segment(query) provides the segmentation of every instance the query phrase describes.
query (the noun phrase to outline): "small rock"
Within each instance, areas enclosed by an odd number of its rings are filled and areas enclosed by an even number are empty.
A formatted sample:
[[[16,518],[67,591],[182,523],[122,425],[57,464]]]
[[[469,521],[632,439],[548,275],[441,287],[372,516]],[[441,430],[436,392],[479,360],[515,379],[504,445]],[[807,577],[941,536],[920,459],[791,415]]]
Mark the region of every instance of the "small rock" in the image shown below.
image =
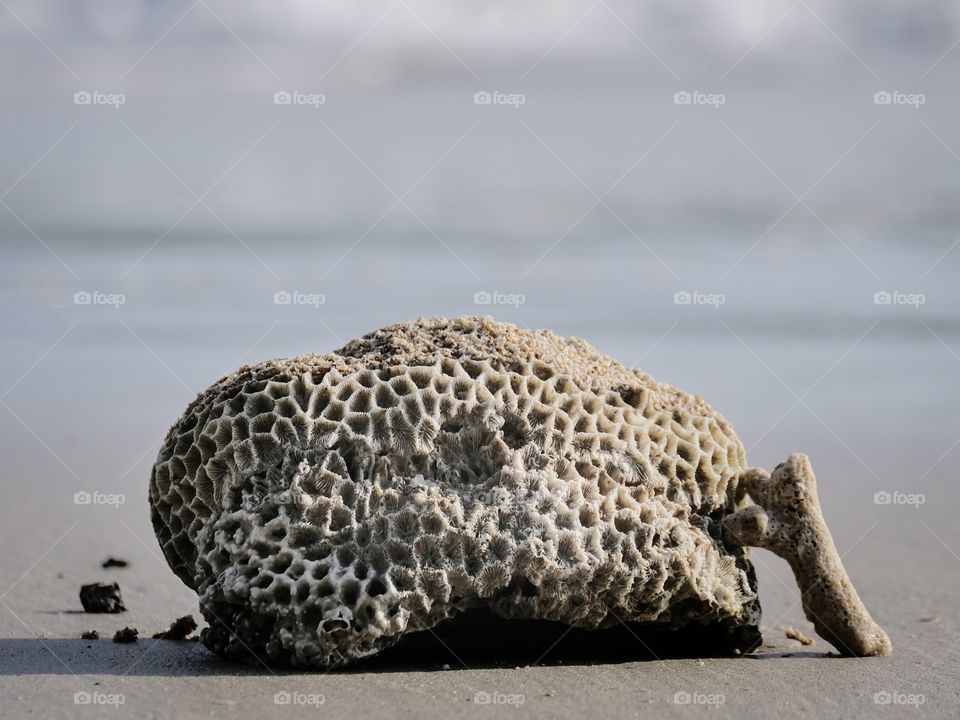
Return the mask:
[[[99,635],[98,631],[94,630],[88,630],[81,633],[81,638],[85,640],[99,640]]]
[[[126,627],[117,631],[113,637],[113,642],[118,643],[132,643],[137,641],[138,637],[138,630],[134,628]]]
[[[197,629],[197,624],[192,615],[187,615],[177,619],[173,622],[168,630],[154,634],[152,639],[181,640],[185,640],[189,634]]]
[[[109,557],[101,562],[101,567],[105,569],[112,568],[125,568],[129,566],[129,561],[119,558]]]
[[[920,622],[927,623],[936,623],[941,620],[941,616],[938,614],[933,614],[935,615],[926,616],[919,619]]]
[[[82,586],[80,592],[80,600],[85,612],[92,613],[113,613],[122,612],[126,610],[121,597],[119,585],[115,583],[93,583]]]

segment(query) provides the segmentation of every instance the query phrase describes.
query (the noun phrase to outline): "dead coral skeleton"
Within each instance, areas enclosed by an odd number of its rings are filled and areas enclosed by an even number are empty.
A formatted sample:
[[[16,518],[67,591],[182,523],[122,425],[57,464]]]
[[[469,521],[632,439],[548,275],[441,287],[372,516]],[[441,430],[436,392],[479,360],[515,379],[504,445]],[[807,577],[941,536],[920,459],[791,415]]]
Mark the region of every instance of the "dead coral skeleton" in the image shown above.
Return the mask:
[[[816,479],[807,455],[794,453],[771,474],[759,469],[750,469],[745,476],[746,489],[755,503],[724,518],[724,527],[733,538],[745,545],[765,548],[788,561],[798,583],[805,615],[813,624],[818,634],[832,644],[842,655],[855,656],[891,655],[892,646],[886,632],[873,620],[850,581],[823,517],[817,493]]]
[[[755,576],[743,538],[773,546],[780,538],[765,532],[784,523],[757,471],[748,471],[742,446],[731,426],[705,402],[602,355],[584,342],[480,318],[424,319],[383,328],[328,354],[269,360],[223,378],[195,400],[168,433],[151,474],[149,493],[154,530],[172,570],[199,595],[207,622],[201,641],[224,657],[307,668],[329,668],[372,655],[412,632],[431,627],[476,607],[506,618],[536,618],[596,629],[633,621],[668,628],[718,626],[730,640],[731,651],[756,647],[760,613]],[[837,567],[805,563],[800,573],[818,614],[826,607],[816,581]],[[859,643],[830,622],[816,626],[856,652],[881,651],[883,643]],[[745,507],[744,477],[756,505]],[[785,534],[806,529],[783,525]],[[842,602],[834,592],[826,605]]]

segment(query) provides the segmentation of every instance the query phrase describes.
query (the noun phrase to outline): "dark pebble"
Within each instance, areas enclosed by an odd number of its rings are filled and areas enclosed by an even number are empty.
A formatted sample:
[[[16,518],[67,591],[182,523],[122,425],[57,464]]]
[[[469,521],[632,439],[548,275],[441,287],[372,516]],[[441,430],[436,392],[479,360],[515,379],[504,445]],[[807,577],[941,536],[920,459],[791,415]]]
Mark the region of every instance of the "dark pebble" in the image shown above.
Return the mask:
[[[122,612],[126,610],[121,597],[119,585],[115,583],[93,583],[82,586],[80,592],[80,600],[85,612],[92,613],[113,613]]]
[[[153,635],[153,639],[180,640],[187,639],[187,636],[197,628],[197,624],[192,615],[187,615],[179,618],[173,622],[168,630]]]
[[[114,633],[113,642],[118,643],[132,643],[137,641],[138,637],[138,630],[134,628],[126,627]]]

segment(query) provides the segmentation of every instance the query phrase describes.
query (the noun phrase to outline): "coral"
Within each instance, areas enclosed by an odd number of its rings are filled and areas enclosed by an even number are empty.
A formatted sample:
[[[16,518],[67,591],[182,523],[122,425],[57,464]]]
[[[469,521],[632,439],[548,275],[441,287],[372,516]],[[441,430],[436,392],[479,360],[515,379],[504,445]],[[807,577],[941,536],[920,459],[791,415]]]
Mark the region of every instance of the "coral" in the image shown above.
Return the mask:
[[[723,522],[726,532],[742,544],[767,549],[788,561],[797,581],[806,618],[813,623],[817,633],[832,644],[841,654],[851,656],[886,656],[892,653],[891,642],[882,628],[873,621],[849,579],[822,515],[816,488],[816,480],[807,455],[796,453],[776,467],[772,475],[760,469],[750,469],[744,476],[747,491],[755,503],[726,517]]]
[[[815,641],[813,638],[809,638],[800,631],[792,627],[788,627],[785,631],[785,636],[786,638],[795,640],[802,645],[807,646],[813,645]]]
[[[600,354],[585,342],[468,316],[452,320],[428,319],[382,328],[332,353],[273,360],[240,369],[200,394],[167,434],[150,478],[149,496],[154,529],[171,568],[199,596],[206,621],[202,641],[221,656],[308,668],[330,668],[374,654],[409,633],[424,630],[473,608],[486,608],[501,617],[554,620],[585,629],[612,627],[623,621],[668,628],[725,626],[744,650],[756,645],[760,612],[753,569],[740,542],[724,542],[722,519],[745,505],[743,448],[730,425],[703,401]]]

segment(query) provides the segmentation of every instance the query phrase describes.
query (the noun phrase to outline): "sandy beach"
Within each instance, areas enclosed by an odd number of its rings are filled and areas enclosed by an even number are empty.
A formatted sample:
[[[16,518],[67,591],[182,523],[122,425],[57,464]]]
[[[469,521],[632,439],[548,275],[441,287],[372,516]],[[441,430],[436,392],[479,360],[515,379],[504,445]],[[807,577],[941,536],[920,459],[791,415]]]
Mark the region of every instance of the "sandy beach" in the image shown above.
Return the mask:
[[[764,611],[762,649],[743,658],[653,660],[638,641],[634,656],[603,660],[604,649],[565,648],[542,637],[542,647],[512,648],[510,635],[486,639],[505,653],[501,661],[475,660],[477,648],[435,646],[434,652],[418,655],[411,670],[408,658],[325,674],[279,672],[220,661],[198,643],[143,639],[132,645],[116,645],[108,638],[122,626],[138,627],[143,638],[166,627],[177,615],[197,613],[196,600],[169,572],[134,501],[122,509],[99,509],[96,521],[75,522],[67,513],[53,511],[42,518],[45,531],[38,534],[35,516],[8,517],[4,537],[60,540],[39,558],[40,543],[22,544],[14,557],[6,556],[0,577],[5,587],[0,658],[3,717],[101,717],[105,709],[76,703],[76,697],[106,704],[121,698],[123,717],[212,717],[313,716],[468,717],[665,717],[899,717],[916,709],[925,717],[953,717],[960,699],[956,688],[958,563],[949,546],[959,540],[946,511],[927,507],[917,510],[878,506],[865,513],[828,479],[829,469],[846,463],[828,455],[820,459],[824,503],[849,572],[875,618],[888,630],[895,648],[892,658],[840,659],[803,618],[796,588],[784,562],[766,553],[755,552]],[[98,579],[120,582],[129,611],[119,615],[89,615],[78,611],[78,585]],[[98,562],[110,553],[131,560],[130,568],[101,570]],[[816,640],[808,647],[783,636],[789,626]],[[81,641],[79,633],[92,627],[101,633],[98,641]],[[275,704],[287,692],[291,705]]]
[[[638,6],[621,0],[457,7],[428,2],[276,3],[267,8],[222,2],[39,3],[8,0],[0,18],[0,361],[0,718],[531,717],[956,718],[960,713],[960,413],[960,228],[959,17],[950,3],[862,5],[856,3]],[[785,561],[755,549],[764,643],[746,657],[711,658],[696,650],[654,652],[624,627],[588,639],[554,626],[529,634],[507,625],[469,637],[440,635],[333,673],[294,673],[225,662],[196,642],[151,639],[184,614],[201,620],[196,596],[169,570],[149,522],[148,479],[164,434],[199,392],[245,363],[335,349],[370,330],[419,317],[478,315],[585,339],[602,352],[706,400],[734,425],[751,465],[771,470],[794,451],[811,457],[827,522],[857,592],[894,644],[891,658],[841,659],[804,618],[797,586]],[[83,613],[79,588],[97,582],[118,582],[128,611],[113,615]],[[134,644],[111,642],[124,626],[139,630]],[[126,568],[101,568],[108,556],[129,561]]]
[[[839,248],[820,251],[822,293],[805,293],[803,277],[738,285],[721,308],[676,307],[670,278],[655,279],[640,289],[618,282],[604,294],[583,293],[568,318],[556,316],[566,297],[549,274],[525,280],[526,305],[494,308],[500,318],[587,338],[601,350],[709,399],[736,427],[751,464],[770,469],[795,450],[809,453],[818,476],[822,506],[851,578],[873,616],[889,632],[895,651],[890,658],[840,659],[803,618],[796,586],[786,563],[764,551],[754,551],[763,608],[764,647],[750,657],[655,659],[637,642],[634,653],[610,658],[601,647],[565,653],[561,630],[518,651],[512,632],[485,638],[499,659],[476,658],[477,647],[437,646],[433,655],[323,674],[293,674],[222,662],[197,643],[149,639],[185,613],[200,618],[196,598],[166,567],[148,520],[147,481],[162,436],[196,393],[228,370],[258,359],[334,348],[374,327],[411,317],[428,305],[450,316],[476,311],[471,286],[412,287],[389,270],[414,253],[427,262],[428,251],[374,242],[356,248],[352,273],[334,274],[318,286],[302,263],[304,244],[272,245],[270,258],[289,288],[323,288],[328,303],[318,308],[275,305],[272,280],[235,286],[236,264],[215,265],[223,246],[215,240],[160,248],[143,275],[120,286],[128,301],[118,308],[74,305],[68,300],[78,287],[108,287],[134,252],[90,240],[60,245],[84,282],[45,276],[46,252],[25,239],[9,249],[13,262],[0,269],[9,310],[2,318],[10,352],[0,358],[6,382],[0,437],[5,502],[0,529],[0,717],[101,717],[104,703],[123,703],[117,715],[142,717],[383,716],[419,718],[459,716],[604,717],[899,717],[916,709],[926,717],[956,717],[960,575],[955,397],[960,333],[952,314],[958,290],[948,279],[960,256],[948,258],[923,284],[931,300],[921,308],[895,309],[870,303],[875,281],[852,273]],[[119,582],[128,613],[90,616],[79,608],[79,587],[94,581]],[[744,261],[743,277],[774,278],[780,266],[815,264],[799,246],[783,256],[757,255]],[[930,247],[905,252],[878,251],[872,256],[889,278],[897,266],[920,267],[936,258]],[[376,299],[349,301],[359,271],[396,302],[376,308]],[[591,263],[586,247],[557,248],[555,262],[570,268]],[[478,264],[488,285],[508,288],[517,270]],[[642,262],[643,248],[608,245],[602,251],[628,265]],[[113,632],[127,625],[139,629],[141,640],[128,646],[111,643]],[[657,249],[679,267],[692,247],[664,244]],[[110,555],[130,560],[129,568],[104,570],[99,563]],[[715,267],[727,256],[698,247],[697,255]],[[788,627],[816,640],[810,647],[785,637]],[[186,291],[170,291],[163,279],[173,271]],[[98,642],[79,639],[88,628],[100,632]]]
[[[603,643],[569,646],[561,626],[520,646],[510,630],[482,638],[479,645],[427,643],[414,654],[392,653],[388,658],[330,673],[296,673],[222,662],[197,642],[148,639],[184,613],[199,617],[196,597],[171,573],[161,555],[148,522],[145,480],[155,447],[129,465],[149,436],[116,429],[110,445],[123,451],[105,461],[118,483],[93,485],[73,477],[52,455],[28,446],[29,432],[7,425],[33,462],[7,466],[8,504],[2,528],[6,551],[0,565],[3,611],[0,617],[0,682],[3,717],[94,717],[115,703],[128,717],[207,717],[316,716],[318,712],[343,717],[489,717],[504,713],[527,717],[715,717],[894,717],[916,709],[926,717],[953,717],[960,701],[955,683],[960,616],[955,599],[960,588],[960,537],[952,516],[959,490],[946,480],[949,466],[940,460],[950,448],[949,427],[924,426],[921,435],[904,420],[891,422],[910,438],[909,449],[851,428],[841,442],[810,412],[788,413],[750,457],[752,463],[771,467],[789,450],[807,450],[818,472],[821,502],[848,570],[868,608],[894,641],[892,658],[841,659],[802,616],[798,591],[786,563],[765,551],[753,550],[763,608],[763,647],[742,658],[657,657],[622,630],[614,656]],[[82,613],[77,595],[81,583],[118,581],[129,611],[114,616]],[[85,431],[69,444],[71,463],[86,482],[102,457],[105,438],[83,443]],[[140,409],[161,428],[165,391],[143,388]],[[755,406],[738,424],[747,443],[771,424]],[[139,629],[141,639],[133,645],[114,644],[109,638],[125,625]],[[104,494],[91,504],[77,504],[72,488]],[[101,569],[100,561],[111,556],[129,560],[128,568]],[[788,627],[815,641],[807,646],[785,636]],[[850,408],[828,416],[833,421],[858,414]],[[101,640],[81,640],[81,632],[95,628]],[[655,364],[672,351],[664,348],[652,360]],[[885,504],[883,493],[902,493]],[[737,407],[725,411],[737,422]]]

